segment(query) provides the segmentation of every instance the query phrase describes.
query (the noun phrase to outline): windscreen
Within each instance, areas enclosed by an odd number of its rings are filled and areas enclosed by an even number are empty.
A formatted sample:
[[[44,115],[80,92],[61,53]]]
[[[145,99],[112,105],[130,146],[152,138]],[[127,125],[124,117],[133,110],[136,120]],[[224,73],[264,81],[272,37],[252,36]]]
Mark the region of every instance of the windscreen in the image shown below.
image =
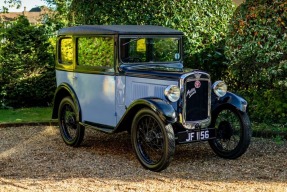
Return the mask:
[[[181,42],[179,37],[139,37],[141,38],[135,37],[131,38],[130,36],[126,38],[120,38],[120,58],[123,63],[168,63],[182,60],[181,59],[180,48],[180,42]]]

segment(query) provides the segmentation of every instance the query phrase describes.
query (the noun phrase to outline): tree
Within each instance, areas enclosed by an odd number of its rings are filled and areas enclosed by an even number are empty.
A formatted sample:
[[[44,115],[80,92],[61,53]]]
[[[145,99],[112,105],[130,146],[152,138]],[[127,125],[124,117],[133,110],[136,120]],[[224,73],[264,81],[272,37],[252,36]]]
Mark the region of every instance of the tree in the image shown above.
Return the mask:
[[[4,4],[7,4],[8,6],[9,7],[4,6],[0,8],[0,12],[4,12],[5,13],[9,11],[9,8],[14,7],[19,8],[21,5],[21,0],[4,0]]]
[[[286,0],[249,0],[239,6],[236,11],[230,23],[228,35],[226,40],[227,44],[226,54],[230,60],[229,72],[230,70],[229,82],[234,90],[244,90],[240,93],[244,95],[250,100],[250,105],[249,110],[253,119],[260,121],[286,123],[287,111],[287,33],[287,7]]]
[[[49,18],[52,24],[53,23],[54,25],[58,25],[59,27],[70,26],[72,25],[70,21],[69,23],[68,16],[70,12],[70,8],[72,1],[73,0],[45,0],[50,7],[55,9],[54,14]]]
[[[225,38],[228,22],[232,15],[234,10],[234,6],[231,0],[200,0],[196,1],[184,0],[146,0],[142,1],[126,0],[116,2],[113,0],[107,0],[103,1],[97,0],[46,0],[52,7],[56,7],[56,13],[54,21],[63,21],[64,26],[69,26],[87,24],[118,24],[159,25],[174,28],[183,31],[186,37],[184,43],[185,57],[185,66],[192,68],[199,68],[210,72],[214,80],[221,78],[226,72],[227,67],[224,52]]]
[[[142,1],[126,0],[116,2],[113,0],[73,0],[69,1],[68,18],[70,23],[81,24],[133,24],[160,25],[180,30],[184,32],[186,37],[184,42],[185,58],[185,66],[192,68],[198,68],[206,70],[212,73],[214,79],[221,77],[227,67],[224,63],[226,60],[224,54],[224,41],[227,30],[228,22],[232,15],[234,10],[234,6],[231,0],[199,0],[195,1],[185,0],[146,0]]]
[[[45,30],[43,26],[34,26],[30,25],[26,17],[20,16],[13,25],[4,31],[5,39],[1,42],[0,53],[0,78],[1,90],[0,94],[2,101],[2,105],[6,105],[16,107],[47,105],[52,102],[53,95],[55,88],[55,79],[53,57],[51,53],[51,47],[46,34],[45,36]]]

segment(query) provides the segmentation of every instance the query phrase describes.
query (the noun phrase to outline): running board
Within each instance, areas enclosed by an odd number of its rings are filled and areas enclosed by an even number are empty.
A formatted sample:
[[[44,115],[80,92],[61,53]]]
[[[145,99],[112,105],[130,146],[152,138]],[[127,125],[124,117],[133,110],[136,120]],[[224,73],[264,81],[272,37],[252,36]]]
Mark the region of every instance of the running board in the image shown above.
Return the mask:
[[[114,127],[110,126],[103,125],[101,124],[97,124],[89,122],[85,122],[87,121],[84,122],[80,122],[78,123],[86,128],[90,128],[93,129],[106,133],[113,133],[115,129]]]

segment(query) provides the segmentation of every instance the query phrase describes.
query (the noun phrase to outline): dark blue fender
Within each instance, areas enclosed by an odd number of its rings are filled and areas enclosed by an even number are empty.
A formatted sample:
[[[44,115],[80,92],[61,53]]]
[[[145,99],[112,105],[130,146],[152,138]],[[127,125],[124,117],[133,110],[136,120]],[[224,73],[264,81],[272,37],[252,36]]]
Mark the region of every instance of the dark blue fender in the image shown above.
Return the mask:
[[[118,132],[129,129],[132,125],[132,121],[138,111],[144,108],[148,108],[152,110],[160,117],[163,122],[168,123],[174,123],[177,121],[177,117],[176,112],[172,105],[166,101],[162,99],[158,98],[142,98],[132,102],[127,109],[124,115],[123,115],[114,132]]]
[[[233,106],[239,110],[243,112],[246,112],[247,106],[247,101],[241,97],[233,93],[229,92],[227,92],[225,96],[218,98],[213,92],[212,94],[211,107],[212,111],[213,111],[220,106],[227,104],[229,104]]]
[[[78,99],[74,91],[70,85],[66,83],[62,83],[62,84],[58,86],[56,90],[54,95],[53,104],[52,119],[57,119],[58,117],[58,110],[60,103],[64,97],[70,96],[74,102],[76,109],[78,112],[77,117],[76,117],[78,122],[81,121],[81,109],[79,104]]]
[[[158,98],[144,98],[136,100],[128,107],[127,111],[138,105],[143,105],[151,109],[158,114],[161,119],[165,122],[172,123],[176,122],[177,120],[176,114],[174,109],[173,106],[166,101]]]

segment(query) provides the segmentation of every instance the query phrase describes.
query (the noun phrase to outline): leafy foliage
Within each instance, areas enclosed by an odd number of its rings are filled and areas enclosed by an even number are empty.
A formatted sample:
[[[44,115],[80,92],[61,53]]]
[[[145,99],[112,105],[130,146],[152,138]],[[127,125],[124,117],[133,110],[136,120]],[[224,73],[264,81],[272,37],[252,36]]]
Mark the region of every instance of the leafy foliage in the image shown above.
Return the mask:
[[[78,61],[79,65],[96,66],[106,66],[108,67],[113,65],[114,50],[113,43],[114,43],[112,38],[108,37],[80,37],[78,40]]]
[[[68,16],[70,9],[70,5],[72,0],[44,0],[48,5],[50,9],[54,9],[53,15],[48,18],[48,23],[45,24],[48,25],[54,32],[55,28],[57,30],[65,26],[69,26],[70,25],[67,19],[68,18],[67,14]]]
[[[70,38],[63,38],[65,39],[61,39],[60,43],[61,49],[61,53],[60,57],[61,63],[72,64],[73,60],[73,52],[72,39]]]
[[[6,13],[9,12],[9,8],[14,7],[19,8],[21,5],[21,0],[4,0],[4,4],[6,4],[6,6],[4,6],[0,7],[0,12]],[[8,8],[7,6],[8,4]]]
[[[2,105],[6,105],[15,107],[34,106],[47,106],[48,103],[52,101],[55,85],[55,78],[52,52],[53,50],[48,42],[48,38],[45,34],[45,29],[41,26],[31,26],[28,21],[24,16],[20,16],[14,24],[4,32],[5,37],[2,41],[0,49],[0,76],[1,90],[0,94],[2,101]]]
[[[230,60],[230,64],[229,68],[230,74],[228,81],[232,86],[233,90],[242,90],[241,93],[248,98],[250,98],[250,113],[253,119],[260,121],[273,121],[282,123],[286,123],[287,111],[287,27],[287,2],[284,0],[255,0],[253,1],[247,1],[237,8],[230,25],[229,33],[226,40],[227,44],[226,54]]]
[[[188,67],[208,70],[214,72],[218,79],[226,69],[226,65],[222,64],[226,59],[224,55],[224,40],[227,29],[227,24],[233,13],[234,8],[231,0],[199,0],[195,1],[183,0],[146,0],[142,1],[126,0],[116,2],[112,0],[98,1],[100,0],[72,0],[70,8],[69,17],[70,23],[81,24],[137,24],[158,25],[165,26],[183,31],[186,35],[185,44],[185,65]]]

